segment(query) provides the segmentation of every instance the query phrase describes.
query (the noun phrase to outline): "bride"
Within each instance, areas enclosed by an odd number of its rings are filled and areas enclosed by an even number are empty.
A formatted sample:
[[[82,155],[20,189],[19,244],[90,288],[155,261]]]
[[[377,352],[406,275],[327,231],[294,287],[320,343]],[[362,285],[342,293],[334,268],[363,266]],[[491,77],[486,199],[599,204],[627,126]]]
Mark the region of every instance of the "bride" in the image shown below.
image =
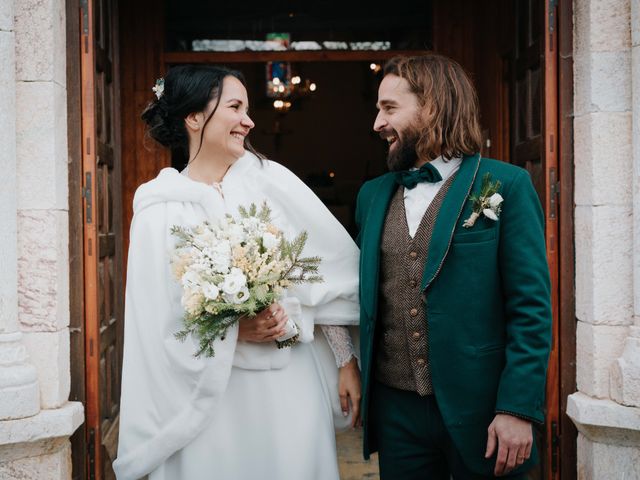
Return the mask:
[[[124,353],[119,446],[114,468],[118,479],[183,480],[225,479],[338,480],[334,429],[359,425],[360,379],[348,326],[358,325],[358,250],[346,231],[307,187],[285,167],[257,156],[245,138],[254,125],[248,114],[249,104],[243,78],[239,72],[211,66],[175,66],[154,89],[157,97],[142,114],[151,137],[189,162],[183,173],[166,167],[155,179],[139,187],[135,195],[127,273]],[[260,204],[266,200],[271,208],[273,223],[291,237],[305,230],[310,234],[303,255],[322,257],[320,270],[324,283],[294,285],[285,298],[252,318],[241,318],[215,346],[215,356],[195,358],[197,338],[181,343],[173,335],[182,328],[181,290],[170,274],[169,254],[175,242],[169,231],[173,225],[191,225],[237,213],[239,205]],[[288,318],[300,325],[300,344],[279,350],[274,340],[282,336]]]

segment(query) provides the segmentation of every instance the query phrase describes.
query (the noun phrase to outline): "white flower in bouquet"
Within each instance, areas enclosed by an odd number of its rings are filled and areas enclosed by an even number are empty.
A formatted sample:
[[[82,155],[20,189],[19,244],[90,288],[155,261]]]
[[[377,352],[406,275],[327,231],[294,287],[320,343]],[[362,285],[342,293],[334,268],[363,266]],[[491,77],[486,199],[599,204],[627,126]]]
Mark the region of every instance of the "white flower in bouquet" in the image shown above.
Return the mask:
[[[186,312],[191,315],[195,315],[199,314],[202,308],[202,304],[204,297],[201,290],[195,289],[186,289],[184,295],[182,296],[181,303]]]
[[[202,291],[204,296],[207,300],[215,300],[219,297],[220,293],[220,289],[214,284],[210,282],[205,282],[202,287]]]
[[[260,220],[254,217],[250,217],[248,218],[243,219],[242,223],[242,227],[250,234],[255,234],[260,228]]]
[[[230,224],[227,230],[227,237],[230,244],[239,244],[247,240],[247,236],[244,230],[241,225],[234,224]]]
[[[273,249],[278,246],[279,242],[278,237],[272,233],[271,233],[267,231],[262,236],[262,242],[265,248],[269,250]]]
[[[213,342],[218,339],[224,339],[227,329],[243,316],[254,316],[279,299],[291,284],[323,281],[317,271],[321,260],[319,257],[301,257],[307,238],[306,232],[302,232],[292,240],[286,239],[281,230],[271,223],[270,210],[265,202],[259,211],[253,203],[249,209],[239,207],[239,219],[228,216],[216,223],[205,222],[191,228],[175,226],[170,231],[177,239],[171,260],[175,278],[180,281],[183,291],[181,302],[185,312],[183,329],[175,334],[177,339],[183,340],[191,334],[199,339],[199,349],[194,355],[214,356]],[[287,332],[277,343],[279,348],[294,345],[299,335],[298,327],[292,321]]]
[[[248,288],[245,286],[241,288],[234,294],[225,294],[225,300],[233,304],[241,304],[249,300],[250,293]]]
[[[243,274],[241,269],[233,267],[230,272],[225,278],[221,286],[223,292],[228,295],[233,295],[237,293],[244,287],[246,287],[247,279],[245,275]]]
[[[181,283],[184,289],[189,289],[200,284],[201,278],[198,272],[194,269],[187,269],[185,273],[181,277]]]
[[[203,248],[202,253],[208,260],[212,268],[215,272],[224,273],[228,272],[231,265],[231,244],[225,240],[218,240],[214,237],[212,240],[213,244]]]
[[[194,259],[191,250],[186,250],[184,251],[177,251],[171,262],[172,270],[174,277],[180,278],[186,273],[188,265],[192,263]]]

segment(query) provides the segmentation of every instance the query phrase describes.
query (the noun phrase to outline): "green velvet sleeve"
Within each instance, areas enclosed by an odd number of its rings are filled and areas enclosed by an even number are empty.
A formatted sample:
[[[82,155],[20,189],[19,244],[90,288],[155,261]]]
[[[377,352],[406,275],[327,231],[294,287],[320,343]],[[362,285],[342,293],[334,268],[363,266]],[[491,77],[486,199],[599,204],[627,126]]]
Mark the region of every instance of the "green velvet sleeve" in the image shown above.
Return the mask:
[[[500,222],[499,266],[504,297],[504,306],[506,322],[506,364],[501,377],[497,397],[496,412],[507,413],[538,422],[543,422],[544,398],[546,374],[551,343],[552,316],[550,298],[550,282],[545,243],[543,214],[537,194],[527,173],[522,170],[516,177],[505,194]]]

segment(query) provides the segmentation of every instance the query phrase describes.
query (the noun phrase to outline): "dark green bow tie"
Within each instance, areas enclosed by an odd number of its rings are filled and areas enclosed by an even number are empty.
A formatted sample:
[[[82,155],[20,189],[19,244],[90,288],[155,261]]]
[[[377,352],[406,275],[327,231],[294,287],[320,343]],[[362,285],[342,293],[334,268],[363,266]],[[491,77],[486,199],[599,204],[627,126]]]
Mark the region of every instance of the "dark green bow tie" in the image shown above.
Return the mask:
[[[435,183],[441,181],[442,177],[436,167],[431,164],[431,162],[427,162],[418,169],[401,171],[395,173],[395,179],[397,183],[408,189],[412,189],[419,183],[424,182]]]

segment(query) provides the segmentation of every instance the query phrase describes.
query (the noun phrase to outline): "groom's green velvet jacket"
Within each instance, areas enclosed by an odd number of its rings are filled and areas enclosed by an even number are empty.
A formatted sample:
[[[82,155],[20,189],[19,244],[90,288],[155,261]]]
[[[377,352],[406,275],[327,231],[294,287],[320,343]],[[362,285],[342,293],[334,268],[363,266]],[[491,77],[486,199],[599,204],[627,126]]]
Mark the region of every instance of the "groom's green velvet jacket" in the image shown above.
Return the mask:
[[[443,202],[434,227],[421,285],[429,331],[429,359],[435,396],[447,428],[469,469],[491,476],[496,458],[484,460],[488,427],[497,412],[509,413],[537,422],[543,422],[545,379],[551,340],[550,284],[544,237],[543,216],[539,201],[527,171],[509,164],[477,156],[466,156]],[[393,174],[389,173],[363,184],[358,196],[356,218],[359,229],[358,242],[360,246],[361,358],[363,393],[362,410],[365,430],[364,453],[366,458],[377,449],[368,417],[375,358],[375,337],[378,306],[381,236],[389,202],[397,188]],[[471,229],[461,225],[473,213],[469,194],[479,194],[483,177],[487,172],[492,181],[501,181],[499,192],[503,197],[502,211],[497,222],[481,216]],[[536,460],[536,451],[520,470],[525,469]]]

